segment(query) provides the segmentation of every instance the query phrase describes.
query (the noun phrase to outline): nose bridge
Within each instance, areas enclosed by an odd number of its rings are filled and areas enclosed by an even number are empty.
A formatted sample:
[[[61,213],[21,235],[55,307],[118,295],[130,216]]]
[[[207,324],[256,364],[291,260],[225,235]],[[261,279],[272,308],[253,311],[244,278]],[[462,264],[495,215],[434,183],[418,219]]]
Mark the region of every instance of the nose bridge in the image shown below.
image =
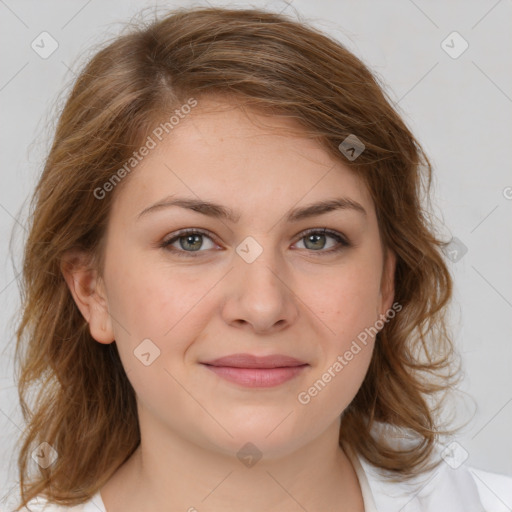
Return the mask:
[[[240,268],[241,274],[241,278],[240,282],[242,286],[246,284],[252,289],[261,287],[265,288],[265,292],[278,289],[282,283],[279,278],[279,274],[284,275],[284,270],[279,253],[272,245],[272,236],[258,236],[258,239],[252,236],[248,236],[237,245],[236,250],[237,258],[235,258],[235,265]]]
[[[255,330],[262,330],[269,329],[276,324],[280,325],[293,322],[297,314],[294,296],[286,282],[286,271],[278,250],[273,247],[271,236],[252,237],[248,236],[237,245],[234,261],[235,272],[231,273],[232,284],[224,313],[228,322],[242,322],[251,324]]]

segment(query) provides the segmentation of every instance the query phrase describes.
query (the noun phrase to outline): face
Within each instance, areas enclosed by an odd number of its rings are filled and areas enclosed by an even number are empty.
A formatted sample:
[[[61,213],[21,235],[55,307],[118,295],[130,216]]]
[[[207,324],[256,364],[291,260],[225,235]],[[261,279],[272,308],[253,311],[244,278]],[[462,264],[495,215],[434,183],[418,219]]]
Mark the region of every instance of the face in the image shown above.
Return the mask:
[[[246,116],[239,108],[205,99],[138,166],[116,192],[106,237],[104,273],[97,281],[98,301],[84,313],[90,324],[92,337],[103,343],[116,342],[125,369],[137,396],[141,426],[153,424],[179,438],[231,456],[249,441],[269,456],[288,453],[309,442],[336,423],[359,389],[368,368],[374,344],[372,328],[392,304],[393,254],[385,264],[373,201],[360,179],[308,136],[288,133],[294,122],[274,117]],[[235,353],[262,356],[284,355],[295,359],[294,367],[268,369],[271,364],[254,363],[260,368],[240,369],[231,361],[215,366],[204,364]],[[192,207],[170,203],[179,200],[214,203],[220,208]],[[326,201],[338,202],[338,208],[309,208]],[[278,367],[291,362],[273,361]],[[251,366],[244,359],[239,366]]]

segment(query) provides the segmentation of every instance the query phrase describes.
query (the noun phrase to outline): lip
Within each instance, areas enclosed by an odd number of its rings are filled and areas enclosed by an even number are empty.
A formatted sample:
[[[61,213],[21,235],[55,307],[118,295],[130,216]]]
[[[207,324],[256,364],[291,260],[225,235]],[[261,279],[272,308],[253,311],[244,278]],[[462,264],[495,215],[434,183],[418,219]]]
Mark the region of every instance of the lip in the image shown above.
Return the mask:
[[[227,366],[237,368],[252,368],[265,369],[281,367],[295,367],[307,364],[305,362],[289,356],[279,354],[264,356],[257,356],[245,353],[239,353],[204,362],[202,363],[214,366]]]
[[[247,387],[272,387],[277,386],[292,379],[304,371],[304,369],[310,365],[293,357],[282,355],[256,356],[249,354],[234,354],[232,355],[201,363],[207,368],[218,376],[231,382]]]

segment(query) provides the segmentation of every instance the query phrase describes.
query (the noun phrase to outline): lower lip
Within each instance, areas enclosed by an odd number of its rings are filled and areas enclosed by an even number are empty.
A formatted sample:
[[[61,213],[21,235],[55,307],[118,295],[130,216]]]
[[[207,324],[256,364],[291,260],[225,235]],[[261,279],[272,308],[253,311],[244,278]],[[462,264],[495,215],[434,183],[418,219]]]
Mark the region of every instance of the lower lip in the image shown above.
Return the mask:
[[[220,366],[204,365],[210,370],[215,373],[220,377],[224,379],[241,385],[247,387],[257,387],[264,388],[277,386],[293,378],[302,372],[308,365],[306,364],[301,366],[270,368],[261,369],[253,368],[226,367]]]

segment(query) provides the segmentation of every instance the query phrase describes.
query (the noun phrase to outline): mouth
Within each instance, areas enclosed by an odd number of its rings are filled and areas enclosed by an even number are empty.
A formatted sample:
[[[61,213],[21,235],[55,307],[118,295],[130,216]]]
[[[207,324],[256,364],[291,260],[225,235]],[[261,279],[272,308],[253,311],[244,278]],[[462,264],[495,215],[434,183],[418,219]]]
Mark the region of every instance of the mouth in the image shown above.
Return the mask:
[[[254,356],[250,354],[234,354],[232,355],[201,363],[206,368],[225,380],[247,387],[256,387],[265,388],[277,386],[292,379],[297,376],[311,365],[292,357],[283,355],[259,356]]]

